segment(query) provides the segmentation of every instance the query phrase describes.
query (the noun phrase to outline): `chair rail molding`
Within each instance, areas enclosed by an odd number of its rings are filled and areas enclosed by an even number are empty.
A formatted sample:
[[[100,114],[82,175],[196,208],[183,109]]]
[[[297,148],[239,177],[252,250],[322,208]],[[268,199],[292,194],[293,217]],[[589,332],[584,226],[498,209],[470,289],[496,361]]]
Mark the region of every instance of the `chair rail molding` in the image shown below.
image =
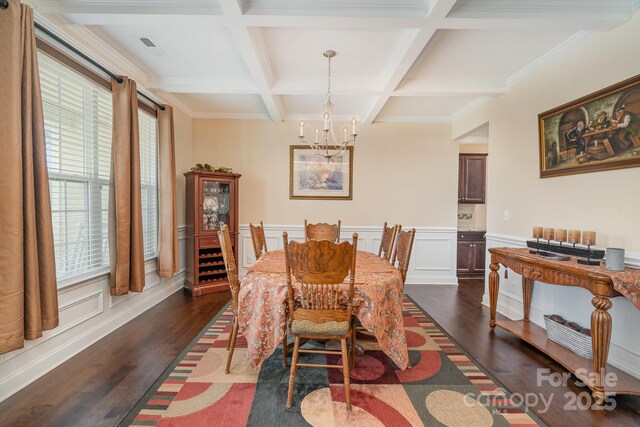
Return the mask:
[[[592,295],[588,291],[578,288],[546,285],[538,282],[534,286],[531,307],[530,320],[538,326],[545,327],[543,314],[558,314],[585,327],[590,328],[590,320],[593,309],[591,302]],[[632,302],[621,296],[611,299],[613,306],[609,311],[613,322],[612,335],[608,360],[611,365],[626,372],[640,380],[640,341],[636,339],[637,333],[635,327],[640,321],[640,312]],[[513,320],[523,319],[521,276],[509,270],[508,279],[501,276],[497,309],[499,313]],[[490,255],[488,249],[494,247],[510,247],[517,248],[526,247],[527,238],[486,232],[487,251],[486,256],[486,265],[490,264]],[[626,253],[625,263],[630,266],[640,267],[640,253]],[[488,278],[488,268],[485,278],[485,292],[481,303],[489,307]],[[489,334],[489,327],[487,323],[485,332]],[[498,273],[503,274],[503,266]]]
[[[416,227],[416,234],[407,277],[407,284],[439,285],[458,285],[456,273],[457,229],[453,227]],[[358,232],[358,249],[377,254],[379,248],[382,232],[382,224],[378,226],[353,226],[341,225],[340,241],[349,241],[354,232]],[[283,248],[282,239],[282,234],[285,230],[289,235],[289,240],[304,240],[304,224],[294,225],[264,224],[267,247],[271,250]],[[239,224],[239,230],[238,267],[240,276],[245,276],[247,267],[253,265],[255,261],[248,224]],[[413,228],[410,226],[403,226],[403,230]]]

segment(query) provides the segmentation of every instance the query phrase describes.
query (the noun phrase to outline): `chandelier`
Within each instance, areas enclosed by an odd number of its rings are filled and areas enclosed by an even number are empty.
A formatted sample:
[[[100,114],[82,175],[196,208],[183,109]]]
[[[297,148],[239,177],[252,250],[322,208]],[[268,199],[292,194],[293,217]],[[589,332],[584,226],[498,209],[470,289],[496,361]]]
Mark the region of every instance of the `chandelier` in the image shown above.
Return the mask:
[[[328,60],[328,79],[327,100],[324,105],[323,122],[323,129],[315,128],[315,140],[312,142],[306,140],[304,134],[304,121],[300,121],[300,133],[298,137],[301,142],[308,145],[318,154],[324,157],[328,162],[334,157],[344,152],[350,143],[355,142],[357,136],[356,129],[356,120],[354,116],[351,121],[351,132],[349,135],[347,127],[343,128],[342,142],[338,142],[334,130],[332,116],[333,104],[331,100],[331,60],[337,53],[332,50],[326,50],[323,54]]]

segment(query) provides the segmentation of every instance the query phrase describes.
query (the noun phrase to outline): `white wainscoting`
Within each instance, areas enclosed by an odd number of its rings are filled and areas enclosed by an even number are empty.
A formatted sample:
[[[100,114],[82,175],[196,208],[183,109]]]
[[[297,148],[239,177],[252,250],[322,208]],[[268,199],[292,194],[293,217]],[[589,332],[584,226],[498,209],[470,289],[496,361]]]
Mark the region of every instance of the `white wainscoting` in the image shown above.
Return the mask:
[[[163,279],[156,275],[156,259],[146,261],[146,284],[143,292],[112,297],[109,292],[109,278],[107,273],[62,288],[58,291],[60,320],[60,326],[44,333],[42,338],[25,342],[25,347],[0,356],[0,402],[10,396],[121,326],[144,312],[177,291],[183,288],[184,281],[185,227],[179,227],[179,238],[180,272],[170,279]]]
[[[612,336],[608,361],[612,365],[640,379],[640,341],[638,331],[640,323],[640,311],[634,306],[632,302],[623,297],[612,298],[613,306],[609,311],[613,320]],[[591,303],[592,293],[580,288],[549,285],[537,282],[534,286],[530,316],[530,320],[540,326],[544,327],[543,314],[559,314],[565,318],[578,323],[585,327],[590,327],[590,317],[593,310]],[[500,271],[500,284],[497,311],[513,320],[523,319],[521,277],[510,270],[508,279],[504,279],[504,267]],[[521,237],[487,233],[486,238],[487,248],[498,247],[526,247],[526,239]],[[628,265],[640,267],[640,254],[628,253],[626,259]],[[488,275],[489,269],[487,268],[483,304],[488,306]],[[487,251],[487,267],[490,262],[490,255]]]
[[[457,235],[457,228],[416,227],[416,234],[407,279],[407,284],[436,284],[457,285],[456,267]],[[380,243],[382,227],[360,226],[349,226],[341,225],[341,240],[350,240],[354,232],[358,232],[358,249],[375,253],[377,254]],[[304,225],[279,225],[265,224],[265,233],[268,250],[283,249],[282,234],[285,230],[289,235],[289,240],[304,240]],[[239,228],[239,242],[238,255],[239,272],[242,277],[245,273],[247,266],[254,265],[255,259],[248,224],[241,224]]]

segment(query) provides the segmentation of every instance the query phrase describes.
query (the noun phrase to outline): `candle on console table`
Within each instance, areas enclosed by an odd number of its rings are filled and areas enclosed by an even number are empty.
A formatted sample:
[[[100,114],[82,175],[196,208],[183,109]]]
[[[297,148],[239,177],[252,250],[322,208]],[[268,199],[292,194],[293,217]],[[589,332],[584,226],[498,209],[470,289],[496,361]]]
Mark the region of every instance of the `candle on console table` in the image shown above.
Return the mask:
[[[565,229],[556,229],[555,234],[555,240],[561,243],[567,241],[567,230]]]
[[[539,226],[534,226],[533,229],[533,238],[534,238],[538,239],[543,237],[543,228]]]
[[[583,231],[582,236],[582,244],[590,246],[591,245],[595,245],[596,243],[596,232],[594,231]]]
[[[544,239],[549,241],[554,239],[554,236],[555,232],[554,228],[544,228],[543,231],[543,237]]]
[[[581,242],[581,231],[579,230],[569,230],[568,235],[568,242],[574,244],[574,245]]]

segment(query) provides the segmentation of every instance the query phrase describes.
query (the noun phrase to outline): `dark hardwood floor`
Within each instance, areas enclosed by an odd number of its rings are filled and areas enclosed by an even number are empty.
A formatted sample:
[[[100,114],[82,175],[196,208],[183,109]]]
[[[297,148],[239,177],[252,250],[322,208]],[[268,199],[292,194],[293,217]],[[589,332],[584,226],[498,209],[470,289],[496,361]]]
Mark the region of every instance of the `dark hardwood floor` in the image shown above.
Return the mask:
[[[116,426],[128,413],[174,359],[221,309],[231,298],[229,292],[192,298],[180,291],[165,300],[96,343],[0,404],[0,426]]]
[[[123,419],[165,369],[231,297],[228,293],[191,298],[179,292],[112,333],[51,372],[0,404],[0,426],[115,426]],[[407,292],[466,350],[513,393],[531,393],[544,395],[546,400],[552,396],[548,411],[543,411],[544,405],[540,402],[532,408],[550,426],[628,426],[640,424],[640,397],[623,396],[616,399],[617,408],[612,411],[565,410],[564,406],[569,402],[564,393],[580,393],[585,391],[570,380],[567,386],[555,388],[548,385],[536,386],[536,369],[547,368],[554,372],[564,372],[561,366],[523,342],[500,330],[493,335],[488,332],[488,309],[480,305],[483,292],[483,282],[478,280],[461,281],[460,286],[407,286]]]
[[[489,309],[481,305],[484,288],[483,280],[461,280],[459,286],[431,286],[407,285],[406,292],[449,334],[512,393],[518,393],[528,397],[532,403],[537,397],[539,403],[531,408],[546,423],[551,426],[640,426],[640,396],[622,396],[615,398],[616,409],[612,410],[581,410],[576,402],[571,399],[570,395],[577,396],[588,391],[587,387],[577,387],[573,377],[569,379],[566,386],[552,387],[547,380],[540,385],[537,384],[538,369],[549,369],[551,373],[565,373],[566,369],[523,341],[498,328],[494,334],[489,333]],[[542,400],[543,396],[546,403],[550,402],[546,411]],[[588,397],[585,393],[581,398],[585,404]]]

